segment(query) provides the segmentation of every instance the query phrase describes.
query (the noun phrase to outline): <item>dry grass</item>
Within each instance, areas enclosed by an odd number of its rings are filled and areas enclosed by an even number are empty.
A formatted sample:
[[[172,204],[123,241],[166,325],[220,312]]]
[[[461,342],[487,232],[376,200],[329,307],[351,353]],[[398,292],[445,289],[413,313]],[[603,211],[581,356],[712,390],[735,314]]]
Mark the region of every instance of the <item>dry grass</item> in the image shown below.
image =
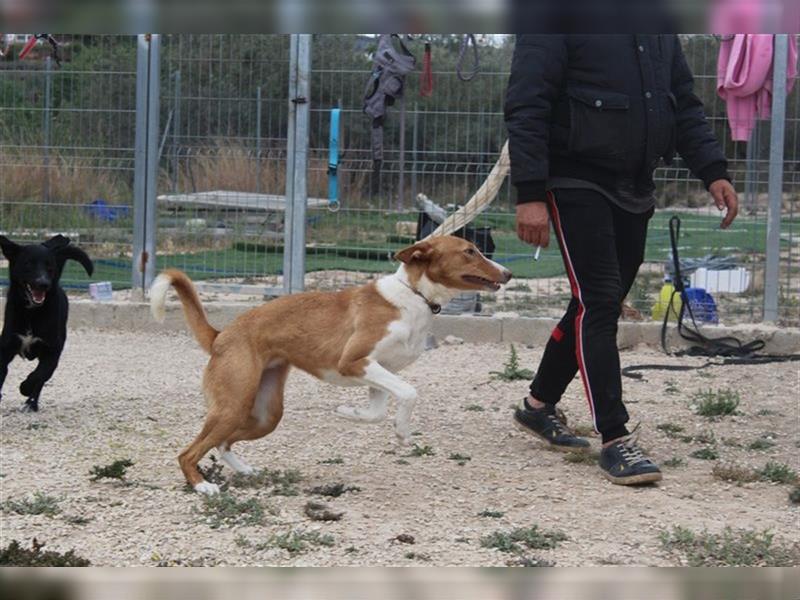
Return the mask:
[[[729,463],[715,465],[712,470],[712,475],[716,478],[725,481],[733,482],[738,484],[756,481],[759,479],[759,474],[748,468],[737,464]]]
[[[52,200],[65,205],[82,205],[100,197],[112,204],[128,203],[133,191],[126,179],[127,172],[115,171],[111,168],[99,168],[89,160],[62,155],[55,151],[51,152],[49,167],[45,168],[41,154],[37,153],[10,152],[0,149],[0,164],[4,165],[0,172],[0,188],[5,198],[17,203],[27,204],[40,202],[43,196],[48,172]]]
[[[254,192],[260,182],[260,189],[266,193],[282,193],[285,187],[285,169],[283,161],[261,159],[260,169],[253,150],[237,143],[228,142],[223,139],[216,139],[208,146],[198,149],[189,156],[181,159],[182,167],[178,176],[178,189],[189,192],[196,191],[219,190]],[[162,173],[161,189],[170,189],[171,185],[168,173]]]
[[[178,176],[178,189],[185,191],[225,190],[232,191],[253,192],[258,189],[263,193],[283,194],[285,190],[286,172],[285,158],[282,152],[262,151],[261,161],[257,160],[255,149],[237,142],[218,138],[205,147],[198,149],[187,158],[182,158],[182,167]],[[360,206],[369,198],[369,173],[363,170],[363,165],[349,165],[344,162],[340,164],[339,185],[350,206]],[[310,156],[308,166],[308,193],[310,197],[325,198],[328,194],[327,156]],[[160,189],[171,189],[171,175],[162,171]],[[351,167],[359,169],[354,172]]]

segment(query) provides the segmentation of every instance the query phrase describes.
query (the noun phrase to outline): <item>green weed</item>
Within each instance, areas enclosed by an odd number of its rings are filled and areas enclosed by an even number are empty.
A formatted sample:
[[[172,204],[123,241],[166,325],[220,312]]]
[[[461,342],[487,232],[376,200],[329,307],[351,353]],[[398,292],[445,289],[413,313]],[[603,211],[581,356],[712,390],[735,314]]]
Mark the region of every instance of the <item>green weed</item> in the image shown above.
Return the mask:
[[[564,533],[556,530],[548,531],[539,529],[537,525],[527,528],[518,528],[509,532],[497,531],[481,538],[481,546],[485,548],[492,548],[504,552],[522,554],[523,546],[532,549],[551,549],[556,547],[559,543],[568,539]]]
[[[714,391],[710,389],[698,392],[692,396],[692,400],[696,414],[706,417],[715,417],[726,416],[735,414],[740,403],[740,396],[737,391],[725,388]]]
[[[762,532],[740,529],[736,531],[727,526],[721,533],[712,534],[705,531],[698,533],[676,525],[671,532],[662,532],[660,538],[663,548],[670,553],[681,556],[688,566],[697,567],[729,567],[780,566],[795,566],[800,556],[797,549],[778,546],[773,543],[773,534],[766,531]]]
[[[134,465],[133,461],[129,459],[123,459],[112,462],[110,465],[102,466],[93,466],[89,473],[91,481],[98,481],[101,479],[111,479],[124,480],[128,468]]]
[[[3,510],[22,515],[44,515],[52,517],[61,512],[61,510],[58,505],[59,499],[41,492],[35,492],[32,496],[18,500],[8,500],[2,504]]]
[[[513,344],[510,344],[510,356],[505,363],[503,371],[490,371],[490,375],[492,379],[497,379],[508,382],[520,380],[532,380],[534,373],[530,369],[521,369],[517,352]]]

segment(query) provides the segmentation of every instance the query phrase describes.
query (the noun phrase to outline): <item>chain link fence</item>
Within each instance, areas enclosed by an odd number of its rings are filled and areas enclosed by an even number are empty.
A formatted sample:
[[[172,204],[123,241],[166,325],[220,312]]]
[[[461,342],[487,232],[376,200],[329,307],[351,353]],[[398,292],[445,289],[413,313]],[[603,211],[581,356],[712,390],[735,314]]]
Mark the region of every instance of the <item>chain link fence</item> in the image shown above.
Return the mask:
[[[262,294],[284,290],[287,213],[287,143],[294,109],[308,110],[309,122],[308,157],[305,257],[305,287],[311,289],[334,289],[363,282],[396,268],[390,254],[416,239],[421,218],[418,200],[420,193],[449,212],[464,204],[486,178],[506,137],[502,109],[513,44],[512,36],[479,36],[480,72],[468,83],[456,75],[460,36],[419,36],[406,42],[417,58],[417,70],[407,77],[404,99],[389,109],[385,124],[385,154],[380,174],[374,171],[370,148],[371,122],[361,111],[376,38],[356,35],[314,35],[311,45],[310,98],[289,98],[290,35],[161,35],[156,238],[156,267],[178,266],[212,292]],[[116,291],[130,287],[135,136],[136,38],[131,36],[59,36],[66,57],[60,69],[48,63],[44,52],[33,59],[0,61],[0,230],[14,239],[34,240],[59,231],[76,238],[98,261],[97,279],[111,281]],[[685,51],[696,78],[696,90],[729,159],[742,204],[740,217],[728,232],[717,228],[720,218],[709,197],[680,160],[656,171],[658,207],[650,226],[645,263],[627,301],[648,320],[659,296],[669,253],[668,218],[677,212],[683,220],[681,250],[683,257],[726,256],[739,268],[726,291],[713,292],[722,322],[763,320],[771,122],[759,122],[749,143],[732,143],[723,102],[716,95],[716,62],[720,40],[710,35],[682,36]],[[495,259],[512,269],[516,278],[501,293],[479,297],[481,314],[508,312],[536,316],[558,316],[570,294],[558,249],[553,244],[534,262],[532,249],[515,239],[513,194],[507,181],[493,203],[471,225],[491,232]],[[779,321],[797,325],[800,321],[799,204],[800,188],[800,95],[795,88],[787,101],[780,236]],[[340,211],[328,209],[328,170],[331,109],[341,110],[338,174]],[[420,95],[420,71],[425,41],[431,44],[433,91],[429,97]],[[85,275],[70,268],[63,281],[78,290],[89,285]],[[696,286],[714,288],[713,274],[695,277]]]

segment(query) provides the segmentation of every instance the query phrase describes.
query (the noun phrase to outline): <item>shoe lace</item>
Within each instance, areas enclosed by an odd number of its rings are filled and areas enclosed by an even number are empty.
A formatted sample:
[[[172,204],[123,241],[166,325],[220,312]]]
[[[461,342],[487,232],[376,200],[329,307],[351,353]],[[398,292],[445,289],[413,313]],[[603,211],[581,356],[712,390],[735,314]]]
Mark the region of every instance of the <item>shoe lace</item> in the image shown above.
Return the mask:
[[[639,435],[639,423],[636,426],[627,438],[620,442],[620,450],[623,457],[627,464],[631,466],[648,460],[647,458],[637,444]]]
[[[547,416],[557,434],[560,435],[567,434],[571,434],[571,432],[555,414],[548,414]]]

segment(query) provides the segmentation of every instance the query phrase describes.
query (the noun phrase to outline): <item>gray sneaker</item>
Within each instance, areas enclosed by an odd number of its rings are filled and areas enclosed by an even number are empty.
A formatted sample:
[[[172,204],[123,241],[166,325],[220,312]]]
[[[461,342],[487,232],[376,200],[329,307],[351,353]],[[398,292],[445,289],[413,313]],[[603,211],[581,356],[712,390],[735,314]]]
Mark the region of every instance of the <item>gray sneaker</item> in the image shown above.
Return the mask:
[[[644,454],[637,444],[638,436],[635,429],[633,434],[619,440],[607,447],[601,450],[599,464],[605,477],[614,484],[623,485],[636,485],[653,483],[662,480],[662,474],[658,466]]]
[[[558,417],[554,406],[548,405],[540,409],[529,409],[523,400],[519,407],[515,409],[514,420],[518,428],[543,440],[553,449],[566,452],[587,452],[590,447],[589,441],[574,434]]]

